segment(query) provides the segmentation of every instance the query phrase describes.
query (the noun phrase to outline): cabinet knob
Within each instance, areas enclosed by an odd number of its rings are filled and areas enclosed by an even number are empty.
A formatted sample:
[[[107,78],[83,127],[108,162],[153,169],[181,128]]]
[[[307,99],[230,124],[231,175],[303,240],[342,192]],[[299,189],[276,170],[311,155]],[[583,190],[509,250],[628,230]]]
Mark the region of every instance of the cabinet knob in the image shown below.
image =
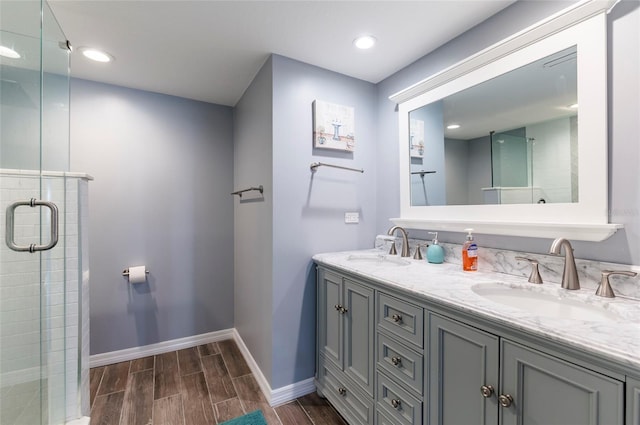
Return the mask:
[[[503,394],[498,397],[498,402],[499,400],[500,405],[506,408],[510,407],[513,402],[513,398],[511,395],[507,394]]]
[[[401,400],[397,399],[392,399],[391,401],[391,405],[396,409],[398,409],[399,408],[401,404]]]
[[[339,304],[337,304],[333,307],[341,314],[345,314],[347,311],[347,309],[341,305]]]
[[[392,316],[392,320],[396,323],[400,323],[402,320],[402,316],[398,314],[393,314]]]
[[[344,387],[340,387],[339,386],[338,391],[339,394],[344,396],[346,393],[346,389]]]
[[[399,366],[401,364],[402,360],[400,357],[392,357],[391,360],[392,364],[396,366]]]
[[[482,385],[481,388],[481,392],[484,398],[489,398],[494,394],[494,390],[493,386],[489,385]]]

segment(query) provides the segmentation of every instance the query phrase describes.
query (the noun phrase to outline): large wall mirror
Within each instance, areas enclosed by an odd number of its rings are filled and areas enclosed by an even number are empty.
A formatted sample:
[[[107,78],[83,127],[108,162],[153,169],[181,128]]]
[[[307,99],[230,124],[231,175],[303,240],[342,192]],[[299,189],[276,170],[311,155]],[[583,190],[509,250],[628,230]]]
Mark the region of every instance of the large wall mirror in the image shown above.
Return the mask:
[[[583,240],[604,240],[621,226],[608,223],[607,198],[607,93],[606,10],[613,2],[588,1],[579,3],[391,97],[398,104],[399,120],[401,217],[392,219],[394,223],[413,228],[461,231],[466,227],[474,227],[478,233],[544,237],[564,237]]]

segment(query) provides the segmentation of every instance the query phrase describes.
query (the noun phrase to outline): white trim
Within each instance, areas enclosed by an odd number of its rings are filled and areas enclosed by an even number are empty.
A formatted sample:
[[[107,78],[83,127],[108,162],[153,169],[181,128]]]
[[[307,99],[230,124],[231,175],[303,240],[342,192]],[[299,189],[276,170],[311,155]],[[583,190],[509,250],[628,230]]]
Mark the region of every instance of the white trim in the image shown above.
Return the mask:
[[[398,105],[399,141],[408,140],[409,113],[413,110],[490,79],[566,48],[576,46],[578,53],[578,97],[580,101],[580,118],[578,122],[580,141],[578,146],[579,190],[578,203],[452,205],[419,206],[411,204],[411,183],[409,143],[399,143],[400,217],[391,219],[395,224],[414,229],[462,231],[469,226],[479,233],[498,234],[517,236],[554,238],[561,234],[574,240],[599,241],[606,239],[623,226],[609,222],[608,212],[607,141],[607,81],[606,72],[607,38],[606,17],[604,13],[594,14],[612,1],[585,0],[580,3],[580,7],[551,18],[504,41],[408,89],[407,93],[394,95],[393,100],[405,100]],[[564,29],[575,17],[579,22]]]
[[[272,390],[269,402],[271,406],[277,406],[293,400],[316,391],[315,379],[313,377],[273,390]]]
[[[233,332],[233,337],[255,378],[262,392],[270,406],[275,406],[283,404],[310,393],[316,390],[314,379],[313,377],[282,387],[273,390],[236,329],[234,327]]]
[[[94,180],[94,177],[88,174],[84,173],[76,172],[72,172],[37,170],[6,169],[0,168],[0,174],[5,175],[17,176],[50,177],[65,177],[82,179],[90,181]]]
[[[235,339],[234,334],[234,329],[227,329],[193,336],[176,339],[148,345],[93,355],[90,356],[90,368],[101,366],[132,360],[144,357],[197,346],[208,343],[220,341],[231,338]]]
[[[316,389],[313,377],[276,389],[272,389],[268,381],[248,349],[236,328],[224,330],[177,339],[139,347],[135,347],[111,352],[98,354],[90,356],[90,367],[97,367],[164,353],[197,346],[208,343],[231,339],[235,341],[241,353],[248,365],[268,403],[272,406],[280,405],[315,391]]]
[[[430,230],[460,232],[467,228],[473,228],[476,234],[504,235],[553,239],[561,237],[574,240],[593,241],[604,241],[624,226],[620,224],[560,223],[561,222],[544,223],[493,221],[465,220],[434,220],[415,218],[390,218],[391,223],[410,229],[426,229]]]
[[[65,422],[65,425],[89,425],[90,423],[90,417],[84,416],[83,417],[69,421]]]
[[[591,17],[612,9],[619,0],[582,0],[482,50],[427,78],[391,95],[389,99],[398,104],[414,98],[444,84],[469,73],[508,55],[558,32]]]
[[[271,396],[272,390],[266,378],[244,342],[235,327],[232,331],[233,338],[237,345],[246,362],[253,374],[263,394],[269,403],[271,404]]]

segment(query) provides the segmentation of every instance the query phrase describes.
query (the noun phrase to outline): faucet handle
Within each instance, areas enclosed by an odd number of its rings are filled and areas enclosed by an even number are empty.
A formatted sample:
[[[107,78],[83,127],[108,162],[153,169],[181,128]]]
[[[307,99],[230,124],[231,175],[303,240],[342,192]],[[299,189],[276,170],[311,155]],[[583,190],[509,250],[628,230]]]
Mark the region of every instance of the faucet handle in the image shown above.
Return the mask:
[[[595,295],[603,297],[611,298],[615,297],[615,293],[611,287],[609,280],[609,276],[614,275],[622,275],[634,277],[638,274],[636,272],[626,271],[619,271],[603,270],[601,277],[601,281],[596,291]]]
[[[394,240],[391,245],[391,247],[389,253],[391,255],[397,255],[397,251],[395,243],[395,240]]]
[[[423,260],[423,257],[420,248],[424,246],[428,246],[428,244],[417,244],[415,248],[415,252],[413,258],[414,259],[419,260]]]
[[[531,271],[528,280],[529,283],[542,284],[543,280],[539,272],[539,263],[537,260],[520,256],[515,257],[516,260],[527,261],[531,264]]]

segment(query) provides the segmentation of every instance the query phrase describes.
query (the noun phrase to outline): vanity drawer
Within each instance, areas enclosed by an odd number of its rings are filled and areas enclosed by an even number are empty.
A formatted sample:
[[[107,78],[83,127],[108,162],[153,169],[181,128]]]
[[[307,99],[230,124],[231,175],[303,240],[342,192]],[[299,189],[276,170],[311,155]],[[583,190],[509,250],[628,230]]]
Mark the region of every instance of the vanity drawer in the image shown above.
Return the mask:
[[[394,425],[421,425],[423,416],[423,403],[401,387],[391,379],[382,373],[378,373],[378,384],[377,405],[378,409],[384,411],[384,415],[389,417]]]
[[[385,335],[386,334],[378,333],[377,364],[379,369],[383,370],[397,381],[403,383],[418,394],[423,395],[423,383],[424,379],[423,370],[423,355],[416,352],[408,348],[404,345]]]
[[[424,312],[423,308],[417,306],[386,294],[382,292],[378,292],[378,298],[377,302],[378,308],[377,323],[378,329],[383,329],[392,334],[420,348],[423,348],[423,328],[424,324],[423,320]]]
[[[347,421],[351,425],[367,425],[373,423],[373,414],[374,412],[373,399],[365,394],[346,375],[329,364],[325,364],[322,360],[322,365],[319,371],[319,381],[323,383],[321,390],[323,396],[327,398],[336,409]]]

